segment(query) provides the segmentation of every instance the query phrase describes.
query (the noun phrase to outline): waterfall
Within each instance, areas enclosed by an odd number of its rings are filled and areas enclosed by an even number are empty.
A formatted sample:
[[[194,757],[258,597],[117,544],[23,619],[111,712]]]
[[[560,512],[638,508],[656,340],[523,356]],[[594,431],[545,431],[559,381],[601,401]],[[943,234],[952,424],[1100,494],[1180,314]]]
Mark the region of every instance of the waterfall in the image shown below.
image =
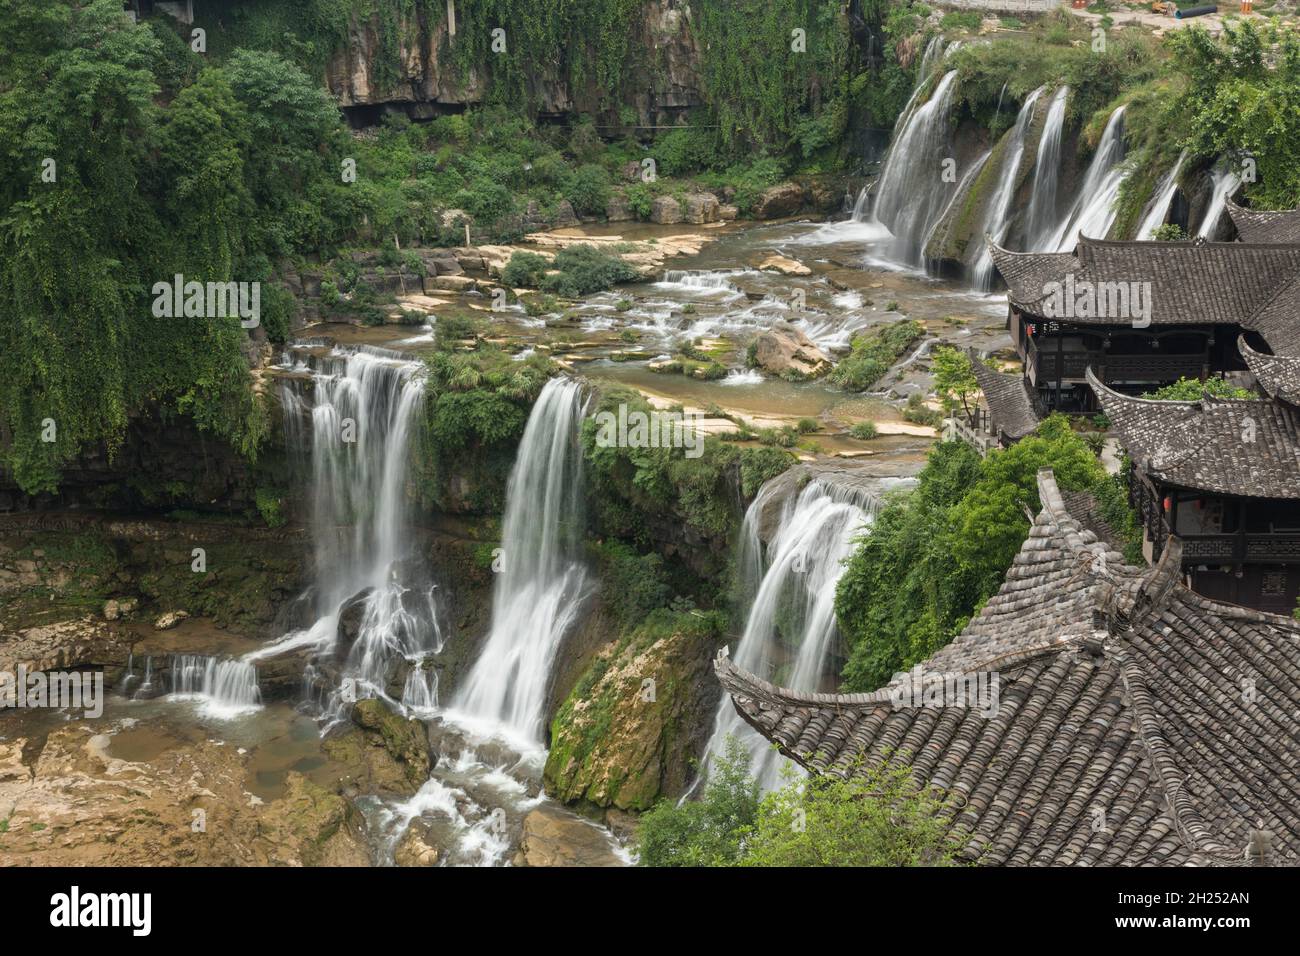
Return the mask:
[[[1226,202],[1237,190],[1241,184],[1240,176],[1228,165],[1221,164],[1215,166],[1211,173],[1213,189],[1207,210],[1195,237],[1208,240],[1212,238],[1217,226],[1224,211]]]
[[[1174,166],[1159,182],[1152,199],[1144,214],[1136,235],[1137,240],[1151,240],[1160,226],[1164,223],[1178,185],[1178,177],[1187,154],[1185,149],[1180,154]]]
[[[877,499],[863,488],[814,479],[795,496],[788,485],[779,478],[766,483],[745,514],[737,562],[744,596],[752,599],[746,625],[735,652],[735,664],[759,676],[795,690],[821,691],[837,636],[834,608],[835,588],[859,533],[868,525]],[[722,751],[728,735],[737,737],[750,753],[750,770],[765,791],[779,786],[784,759],[738,716],[729,698],[723,695],[703,761]],[[764,516],[784,494],[776,529],[765,551],[759,532]]]
[[[586,401],[581,384],[559,376],[547,383],[531,412],[508,483],[501,553],[504,565],[495,582],[491,630],[478,659],[456,698],[455,709],[473,720],[490,722],[512,735],[536,744],[542,740],[545,703],[552,666],[562,639],[577,618],[586,588],[586,571],[580,559],[582,502],[581,455],[577,434]]]
[[[392,350],[370,347],[323,347],[306,344],[297,346],[311,372],[310,389],[298,381],[288,381],[282,393],[286,411],[286,437],[290,448],[309,462],[312,497],[312,534],[315,548],[314,623],[244,657],[250,662],[305,645],[322,658],[340,662],[339,683],[348,682],[358,696],[383,696],[399,660],[413,661],[440,650],[443,642],[434,588],[413,556],[406,485],[412,432],[423,401],[422,364]],[[324,693],[326,713],[340,717],[344,701],[332,686]],[[331,671],[323,665],[314,671],[323,678]]]
[[[1057,210],[1057,194],[1060,174],[1062,133],[1069,90],[1069,86],[1062,86],[1056,91],[1049,105],[1039,142],[1035,165],[1034,183],[1026,225],[1026,249],[1038,251],[1056,224]]]
[[[940,175],[942,160],[952,157],[949,120],[957,71],[949,71],[943,77],[928,100],[900,121],[902,126],[888,152],[875,191],[874,220],[889,230],[895,238],[890,247],[890,258],[913,265],[923,265],[925,243],[951,198],[957,184],[943,182]]]
[[[988,246],[988,240],[1001,245],[1010,225],[1010,208],[1015,189],[1016,179],[1024,153],[1025,142],[1037,102],[1043,91],[1042,86],[1031,93],[1022,106],[1007,141],[997,184],[988,201],[983,221],[975,240],[970,269],[973,287],[982,291],[989,291],[992,287],[994,267]]]
[[[401,702],[403,707],[418,714],[435,712],[438,706],[438,674],[431,666],[414,666],[408,672],[403,691]]]
[[[201,699],[207,712],[220,716],[235,716],[260,707],[261,699],[256,668],[246,661],[202,655],[183,654],[172,656],[170,664],[170,693],[175,696]]]
[[[1105,238],[1114,222],[1116,213],[1115,205],[1120,187],[1131,171],[1120,162],[1124,156],[1124,107],[1118,107],[1110,117],[1074,202],[1061,223],[1039,251],[1067,252],[1074,249],[1079,233],[1091,238]]]

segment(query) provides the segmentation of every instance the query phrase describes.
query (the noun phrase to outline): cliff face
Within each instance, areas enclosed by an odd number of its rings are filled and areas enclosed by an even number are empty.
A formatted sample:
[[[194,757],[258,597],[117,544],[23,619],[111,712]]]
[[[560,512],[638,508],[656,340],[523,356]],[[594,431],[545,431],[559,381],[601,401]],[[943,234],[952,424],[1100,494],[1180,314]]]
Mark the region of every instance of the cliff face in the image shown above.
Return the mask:
[[[376,17],[351,21],[345,45],[334,54],[326,68],[326,83],[343,108],[397,108],[416,118],[427,118],[481,103],[487,93],[490,64],[477,63],[465,70],[455,60],[453,49],[475,25],[459,19],[456,36],[449,36],[447,19],[441,16],[436,22],[413,14],[399,22],[396,34]],[[689,25],[690,9],[682,0],[647,0],[629,26],[627,73],[622,84],[621,102],[609,102],[608,91],[600,88],[593,74],[574,86],[561,64],[530,64],[528,83],[532,100],[541,114],[558,115],[576,111],[594,114],[610,125],[627,125],[627,107],[636,112],[636,126],[671,125],[684,112],[702,104],[699,75],[700,52]]]

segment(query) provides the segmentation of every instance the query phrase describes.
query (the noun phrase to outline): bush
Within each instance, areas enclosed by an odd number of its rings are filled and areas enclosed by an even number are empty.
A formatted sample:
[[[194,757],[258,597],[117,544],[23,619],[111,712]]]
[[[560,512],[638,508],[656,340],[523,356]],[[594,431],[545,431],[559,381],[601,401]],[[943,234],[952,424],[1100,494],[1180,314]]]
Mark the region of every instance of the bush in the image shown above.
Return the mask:
[[[748,500],[756,495],[764,483],[789,469],[797,459],[790,453],[773,447],[745,448],[741,453],[741,493]]]
[[[846,390],[858,392],[867,390],[886,374],[895,361],[923,334],[923,327],[916,320],[901,320],[876,331],[855,336],[852,341],[850,354],[843,359],[829,375],[831,382]]]
[[[513,253],[502,272],[502,282],[513,288],[538,288],[547,271],[551,268],[551,262],[542,255],[524,251],[518,251]]]
[[[877,428],[875,422],[868,420],[863,420],[853,424],[850,429],[850,434],[853,438],[861,440],[869,440],[874,439],[877,435]]]
[[[567,247],[556,254],[553,266],[559,272],[542,276],[539,282],[540,288],[569,298],[573,298],[611,288],[617,283],[633,281],[638,278],[637,272],[616,255],[604,251],[591,244],[580,244]]]
[[[578,214],[603,214],[610,195],[610,174],[602,167],[591,163],[580,167],[569,176],[565,182],[563,190],[564,197],[569,200]]]

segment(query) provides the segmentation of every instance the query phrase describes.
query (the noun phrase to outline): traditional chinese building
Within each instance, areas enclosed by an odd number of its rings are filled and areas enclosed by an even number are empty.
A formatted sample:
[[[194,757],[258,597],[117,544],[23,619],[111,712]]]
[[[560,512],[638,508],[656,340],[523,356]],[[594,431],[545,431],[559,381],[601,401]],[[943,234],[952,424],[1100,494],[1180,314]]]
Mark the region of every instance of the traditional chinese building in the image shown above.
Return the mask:
[[[1228,201],[1226,207],[1241,241],[1248,243],[1300,243],[1300,210],[1285,210],[1281,211],[1246,209]]]
[[[886,765],[908,765],[915,783],[943,799],[942,817],[965,862],[993,865],[1294,865],[1300,857],[1300,777],[1294,761],[1300,745],[1300,622],[1207,599],[1184,586],[1180,541],[1170,537],[1155,568],[1135,569],[1083,527],[1067,509],[1049,469],[1039,474],[1041,509],[1001,588],[955,640],[910,674],[875,692],[843,695],[800,693],[765,682],[720,656],[714,668],[742,718],[812,773],[848,776]],[[948,689],[988,684],[996,677],[996,696],[967,707]]]
[[[1256,348],[1300,356],[1300,243],[1187,243],[1099,241],[1082,237],[1071,253],[1017,253],[991,246],[992,258],[1008,286],[1008,329],[1024,367],[1024,385],[1040,410],[1091,413],[1099,407],[1086,379],[1089,368],[1104,385],[1124,394],[1140,394],[1186,378],[1199,378],[1246,369],[1235,343],[1244,331]]]
[[[1250,348],[1243,337],[1239,343],[1242,357],[1255,376],[1265,397],[1248,399],[1203,398],[1197,401],[1150,401],[1122,394],[1089,377],[1112,427],[1112,432],[1131,459],[1130,498],[1145,528],[1144,546],[1150,560],[1159,560],[1171,536],[1181,539],[1183,572],[1194,590],[1211,598],[1290,615],[1300,594],[1300,410],[1300,359],[1264,355]]]

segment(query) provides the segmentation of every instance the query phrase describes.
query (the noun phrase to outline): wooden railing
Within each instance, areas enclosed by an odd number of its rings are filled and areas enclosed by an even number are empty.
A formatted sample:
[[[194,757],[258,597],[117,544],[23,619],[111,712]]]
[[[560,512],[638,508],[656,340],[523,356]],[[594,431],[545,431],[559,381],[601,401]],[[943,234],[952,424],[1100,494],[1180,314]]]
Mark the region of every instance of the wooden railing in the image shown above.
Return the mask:
[[[1060,354],[1059,359],[1065,380],[1083,380],[1089,366],[1104,383],[1124,381],[1172,382],[1184,377],[1198,378],[1206,371],[1204,355],[1120,355],[1103,351],[1067,351]],[[1026,358],[1031,368],[1030,378],[1036,385],[1044,386],[1056,381],[1058,377],[1058,355],[1050,349],[1038,349],[1031,339]]]

